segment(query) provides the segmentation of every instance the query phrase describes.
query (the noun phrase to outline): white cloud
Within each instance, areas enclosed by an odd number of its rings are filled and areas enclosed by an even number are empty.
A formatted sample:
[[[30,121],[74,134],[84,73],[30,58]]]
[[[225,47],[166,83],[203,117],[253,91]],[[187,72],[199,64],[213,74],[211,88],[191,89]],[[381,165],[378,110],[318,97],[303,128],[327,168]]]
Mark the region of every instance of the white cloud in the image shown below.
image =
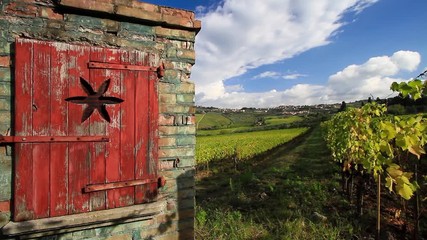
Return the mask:
[[[280,78],[288,80],[293,80],[301,77],[305,77],[308,75],[296,73],[287,74],[283,74],[278,72],[269,71],[265,71],[267,72],[263,72],[251,78],[254,79],[269,78],[278,79]]]
[[[238,85],[226,85],[225,88],[226,92],[237,92],[244,91],[244,87],[240,84],[236,84]]]
[[[192,80],[196,82],[197,103],[202,105],[213,100],[226,98],[227,94],[224,84],[226,80],[240,75],[251,69],[292,57],[310,49],[328,44],[331,38],[343,25],[343,15],[348,12],[360,12],[378,0],[321,0],[311,1],[308,5],[306,1],[276,0],[224,0],[223,4],[199,17],[202,22],[203,26],[196,39],[196,47],[197,61],[192,71]]]
[[[252,79],[269,78],[278,78],[280,77],[280,73],[276,72],[268,71],[264,72],[263,72],[253,77]]]
[[[355,100],[366,99],[370,96],[383,98],[388,96],[392,93],[389,87],[393,81],[401,82],[406,80],[394,76],[403,71],[415,71],[420,63],[421,60],[419,52],[407,51],[399,51],[390,56],[373,57],[369,59],[364,63],[359,65],[353,64],[330,76],[326,85],[298,84],[288,89],[282,91],[272,90],[268,92],[256,93],[235,92],[231,93],[224,93],[213,101],[207,101],[206,103],[217,106],[233,108],[248,107],[272,107],[280,105],[306,105],[322,103],[335,103],[343,101],[351,101]]]
[[[282,76],[283,79],[292,80],[297,79],[301,77],[305,77],[308,75],[295,73],[294,74],[290,74]]]

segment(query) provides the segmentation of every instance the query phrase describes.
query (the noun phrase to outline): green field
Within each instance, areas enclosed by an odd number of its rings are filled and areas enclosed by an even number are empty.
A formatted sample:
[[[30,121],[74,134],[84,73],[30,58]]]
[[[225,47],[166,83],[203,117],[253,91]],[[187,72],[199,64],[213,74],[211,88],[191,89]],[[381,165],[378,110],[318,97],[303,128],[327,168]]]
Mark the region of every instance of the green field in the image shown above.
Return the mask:
[[[232,121],[224,116],[220,113],[208,112],[210,113],[202,114],[196,114],[197,129],[212,129],[225,128],[231,125]]]
[[[308,128],[295,128],[293,129],[285,129],[265,131],[253,132],[238,133],[226,135],[200,136],[197,137],[196,152],[196,160],[197,164],[202,164],[217,160],[229,158],[234,158],[239,161],[253,157],[257,155],[289,141],[308,130]]]
[[[285,116],[265,116],[243,113],[229,113],[225,114],[217,113],[210,113],[205,114],[196,114],[197,128],[197,135],[200,136],[229,134],[253,131],[272,130],[270,129],[276,126],[279,127],[284,125],[298,122],[302,122],[304,118],[297,116],[283,117]],[[264,119],[264,123],[261,125],[257,125],[257,120],[261,120],[259,119]]]

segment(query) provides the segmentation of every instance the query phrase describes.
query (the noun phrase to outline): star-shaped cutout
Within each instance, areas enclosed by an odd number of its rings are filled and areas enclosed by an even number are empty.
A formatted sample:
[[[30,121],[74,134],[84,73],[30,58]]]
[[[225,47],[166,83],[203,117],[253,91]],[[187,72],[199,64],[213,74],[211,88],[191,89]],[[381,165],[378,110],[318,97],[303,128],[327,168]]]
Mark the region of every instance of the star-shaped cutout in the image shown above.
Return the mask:
[[[83,114],[81,121],[82,123],[86,120],[91,116],[95,109],[97,109],[103,119],[110,123],[111,120],[106,107],[107,104],[118,104],[124,101],[124,100],[115,97],[103,96],[103,95],[107,90],[110,83],[110,79],[108,79],[102,83],[97,92],[94,91],[92,87],[84,78],[80,77],[80,82],[84,91],[85,91],[88,96],[78,96],[66,98],[65,100],[76,104],[87,104],[87,107],[84,109]]]

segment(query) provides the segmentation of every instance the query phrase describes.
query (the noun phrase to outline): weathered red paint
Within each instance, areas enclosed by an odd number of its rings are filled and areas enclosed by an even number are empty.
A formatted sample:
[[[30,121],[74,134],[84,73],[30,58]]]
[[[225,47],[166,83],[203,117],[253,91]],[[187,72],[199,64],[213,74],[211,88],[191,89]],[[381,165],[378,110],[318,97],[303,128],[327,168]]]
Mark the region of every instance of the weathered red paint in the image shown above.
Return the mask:
[[[158,180],[157,175],[158,122],[157,75],[153,64],[155,55],[134,50],[121,50],[70,44],[17,39],[16,44],[15,136],[7,139],[18,140],[16,144],[15,167],[16,171],[13,209],[15,221],[19,221],[78,213],[132,205],[152,200],[157,191]],[[80,76],[84,78],[96,89],[109,77],[111,82],[106,95],[123,99],[122,104],[108,105],[107,109],[111,117],[111,123],[105,122],[97,112],[93,113],[87,121],[81,122],[82,112],[85,106],[66,102],[65,98],[84,95],[79,82]],[[89,186],[102,186],[96,191],[84,191]],[[91,69],[89,62],[103,63]],[[149,182],[149,184],[141,186],[137,183]],[[128,68],[109,67],[121,65]],[[120,183],[136,183],[120,185]]]
[[[1,136],[0,134],[0,143],[48,143],[71,142],[108,142],[110,138],[103,136]]]

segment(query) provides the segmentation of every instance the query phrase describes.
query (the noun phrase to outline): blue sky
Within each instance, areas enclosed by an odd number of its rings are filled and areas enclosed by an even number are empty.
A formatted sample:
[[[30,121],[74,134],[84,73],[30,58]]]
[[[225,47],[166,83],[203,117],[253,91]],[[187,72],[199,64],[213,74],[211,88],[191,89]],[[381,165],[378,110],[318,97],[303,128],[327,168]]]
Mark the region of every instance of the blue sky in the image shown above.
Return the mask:
[[[202,21],[202,28],[196,39],[196,63],[193,67],[191,79],[196,83],[196,105],[234,108],[249,107],[272,107],[280,105],[299,105],[359,100],[366,99],[370,96],[383,98],[391,94],[389,87],[392,81],[407,81],[427,69],[427,13],[427,1],[422,0],[249,0],[150,0],[145,2],[195,11],[198,19]]]

